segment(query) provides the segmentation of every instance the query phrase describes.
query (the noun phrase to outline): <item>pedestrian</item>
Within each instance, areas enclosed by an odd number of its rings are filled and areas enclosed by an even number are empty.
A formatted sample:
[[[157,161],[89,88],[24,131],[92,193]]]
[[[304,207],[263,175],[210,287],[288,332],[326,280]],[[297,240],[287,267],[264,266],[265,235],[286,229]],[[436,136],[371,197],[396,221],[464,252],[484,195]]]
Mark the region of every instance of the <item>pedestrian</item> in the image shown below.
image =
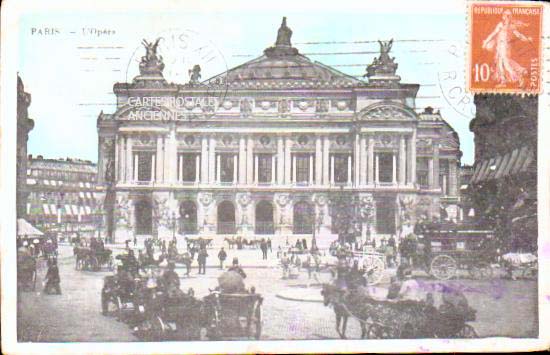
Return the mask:
[[[190,275],[192,260],[191,256],[190,256],[189,252],[185,251],[183,255],[183,262],[186,268],[186,276],[189,277]]]
[[[272,253],[272,242],[270,238],[268,238],[267,241],[267,246],[270,252]]]
[[[161,252],[163,255],[166,254],[167,250],[166,241],[164,238],[162,241],[161,248]]]
[[[44,289],[44,293],[49,294],[53,294],[55,290],[55,294],[61,295],[59,270],[56,261],[57,260],[53,259],[48,261],[48,269],[45,278]]]
[[[302,246],[304,250],[307,250],[307,243],[305,238],[303,238],[302,241]]]
[[[135,248],[137,245],[137,237],[135,234],[133,238],[133,244]]]
[[[260,244],[260,248],[262,252],[262,258],[263,260],[267,260],[267,249],[268,249],[266,240],[263,237]]]
[[[277,258],[280,259],[282,255],[282,249],[280,245],[279,244],[277,251]]]
[[[220,270],[223,270],[223,266],[224,262],[225,261],[227,257],[227,253],[225,252],[224,247],[221,247],[221,249],[218,254],[218,256],[220,264]]]
[[[197,257],[199,268],[199,274],[205,274],[206,260],[208,256],[208,254],[205,248],[201,248],[198,253],[198,257]]]

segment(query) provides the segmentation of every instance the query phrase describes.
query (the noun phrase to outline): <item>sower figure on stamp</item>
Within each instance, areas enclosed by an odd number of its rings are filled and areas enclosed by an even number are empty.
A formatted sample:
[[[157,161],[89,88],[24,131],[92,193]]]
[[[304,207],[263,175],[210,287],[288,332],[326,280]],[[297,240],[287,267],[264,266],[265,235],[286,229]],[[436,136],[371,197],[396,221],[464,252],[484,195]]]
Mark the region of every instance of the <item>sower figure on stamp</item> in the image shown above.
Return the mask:
[[[503,86],[510,82],[519,82],[520,87],[524,87],[524,81],[523,77],[527,73],[527,69],[523,67],[512,58],[511,44],[516,38],[524,42],[532,42],[532,38],[526,36],[518,30],[522,27],[527,27],[528,24],[512,19],[512,12],[509,10],[505,10],[502,15],[502,19],[488,37],[483,41],[482,48],[489,51],[494,51],[494,67],[493,77],[499,84]]]

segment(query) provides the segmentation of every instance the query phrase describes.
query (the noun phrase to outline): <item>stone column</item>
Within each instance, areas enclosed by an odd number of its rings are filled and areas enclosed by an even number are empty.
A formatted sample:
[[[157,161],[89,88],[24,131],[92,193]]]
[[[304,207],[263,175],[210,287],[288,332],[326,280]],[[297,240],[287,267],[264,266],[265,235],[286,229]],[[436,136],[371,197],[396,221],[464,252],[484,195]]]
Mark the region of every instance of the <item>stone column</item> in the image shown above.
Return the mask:
[[[373,137],[369,134],[368,141],[368,184],[371,185],[374,183],[374,171],[375,167],[374,156],[374,141]]]
[[[379,163],[379,156],[377,153],[375,156],[375,183],[378,184],[379,182]]]
[[[178,181],[180,184],[183,180],[183,155],[179,154],[178,155]],[[196,171],[198,171],[197,168]]]
[[[406,157],[405,138],[404,136],[400,136],[399,141],[399,162],[398,169],[399,177],[398,179],[399,185],[405,185],[406,173]]]
[[[254,182],[257,184],[259,181],[259,157],[256,153],[256,155],[254,155]]]
[[[138,181],[139,177],[139,155],[137,154],[133,154],[133,170],[132,181]]]
[[[157,181],[156,170],[156,156],[157,155],[153,154],[151,156],[151,180],[152,182],[156,182]]]
[[[296,165],[296,157],[295,155],[291,155],[292,165],[292,178],[291,183],[295,183],[297,182]]]
[[[322,185],[322,176],[323,172],[322,159],[323,153],[321,136],[317,135],[319,136],[316,136],[315,155],[315,184],[318,185]]]
[[[314,175],[314,156],[310,154],[309,157],[309,180],[308,184],[311,185],[313,185]]]
[[[392,183],[394,186],[397,182],[397,158],[395,152],[393,152],[392,155]]]
[[[271,157],[271,184],[274,185],[276,181],[276,157],[277,156],[273,155]]]
[[[412,162],[411,171],[411,175],[412,177],[411,182],[412,184],[416,184],[417,179],[416,178],[416,162],[417,158],[416,147],[416,139],[417,135],[416,130],[416,128],[413,132],[411,144],[411,164]]]
[[[200,168],[200,156],[201,155],[197,154],[195,156],[195,183],[198,184],[200,180],[199,179],[201,166]]]
[[[292,158],[291,155],[291,150],[292,142],[290,137],[286,137],[285,144],[285,150],[284,155],[285,153],[284,164],[284,183],[287,185],[291,184],[291,162]]]
[[[353,180],[356,187],[360,186],[360,143],[359,141],[360,139],[358,134],[355,134],[354,139],[353,145],[354,165],[354,175]]]
[[[129,135],[126,139],[126,150],[125,154],[126,158],[124,164],[125,162],[126,172],[126,182],[130,182],[134,180],[133,171],[133,164],[134,159],[132,149],[132,139]]]
[[[212,184],[216,181],[216,174],[215,176],[216,168],[216,148],[215,150],[216,144],[216,138],[214,137],[210,137],[209,141],[208,156],[208,181],[211,185]]]
[[[367,180],[367,153],[366,149],[367,147],[366,142],[366,138],[365,136],[361,136],[360,143],[360,154],[359,152],[360,160],[360,185],[362,186],[366,184]]]
[[[434,172],[433,170],[434,175],[433,179],[434,185],[434,189],[440,189],[440,185],[439,176],[440,172],[439,165],[439,145],[437,142],[434,147],[434,164],[433,162],[434,168],[433,166]]]
[[[201,139],[201,157],[200,159],[201,163],[200,180],[201,184],[207,184],[208,182],[208,138],[204,136]]]
[[[277,139],[277,160],[276,164],[277,170],[276,174],[277,178],[277,183],[282,186],[285,182],[285,160],[284,145],[284,141],[282,136],[278,136]]]
[[[246,138],[241,136],[239,140],[239,153],[238,157],[239,161],[239,168],[238,172],[239,180],[239,184],[244,185],[246,184]]]
[[[115,173],[115,181],[116,183],[125,181],[124,152],[124,140],[122,135],[118,135],[117,139],[115,142],[115,168],[116,166]]]
[[[334,155],[331,155],[330,158],[330,184],[333,185],[334,185],[335,180],[334,176],[335,172],[335,159]]]
[[[351,155],[348,155],[347,158],[347,184],[350,185],[351,185],[352,181],[352,162]]]
[[[159,135],[157,138],[156,153],[156,178],[155,180],[162,183],[164,180],[164,157],[163,136]]]
[[[216,154],[216,164],[215,168],[216,174],[216,178],[215,183],[220,183],[221,181],[221,156],[220,154]]]
[[[233,156],[233,170],[234,168],[233,175],[233,183],[235,186],[238,182],[238,156],[239,155],[235,154]]]
[[[457,196],[458,194],[457,187],[458,183],[457,168],[457,162],[454,160],[450,160],[449,163],[449,177],[448,181],[449,185],[449,195],[452,196]]]
[[[406,178],[407,184],[412,184],[413,182],[412,165],[413,167],[413,156],[412,141],[412,137],[407,137],[406,143],[407,159],[407,174]]]
[[[165,173],[165,180],[168,180],[173,185],[177,180],[177,170],[175,168],[177,161],[177,145],[176,130],[175,126],[172,127],[170,132],[166,149],[168,158],[165,162],[168,174]]]
[[[330,184],[329,175],[329,167],[330,145],[330,140],[329,136],[324,136],[323,141],[323,150],[322,159],[323,161],[322,165],[323,175],[323,183],[324,185],[328,185]]]
[[[429,158],[428,165],[429,172],[428,175],[428,183],[429,189],[433,189],[435,188],[434,181],[434,161],[433,157],[431,158]]]
[[[247,166],[247,184],[251,185],[253,182],[254,177],[253,170],[253,165],[254,161],[253,150],[254,141],[252,136],[248,136],[250,137],[247,137],[247,150],[246,152],[247,156],[246,160]]]

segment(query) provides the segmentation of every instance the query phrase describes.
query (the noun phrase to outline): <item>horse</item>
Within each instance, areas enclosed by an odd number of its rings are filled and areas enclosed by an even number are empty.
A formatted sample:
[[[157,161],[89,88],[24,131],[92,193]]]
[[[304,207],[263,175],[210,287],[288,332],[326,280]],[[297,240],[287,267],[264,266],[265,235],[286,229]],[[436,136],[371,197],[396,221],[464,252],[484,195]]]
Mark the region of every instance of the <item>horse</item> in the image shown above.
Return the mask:
[[[225,237],[223,241],[228,243],[228,249],[233,249],[235,245],[237,245],[238,244],[234,237]]]
[[[342,339],[346,339],[346,334],[347,322],[350,315],[357,319],[359,321],[361,329],[361,339],[364,339],[367,335],[367,330],[366,321],[370,316],[369,308],[364,306],[359,299],[364,297],[359,290],[351,291],[343,290],[331,284],[323,284],[321,292],[323,296],[323,302],[326,307],[332,304],[336,318],[336,330]]]

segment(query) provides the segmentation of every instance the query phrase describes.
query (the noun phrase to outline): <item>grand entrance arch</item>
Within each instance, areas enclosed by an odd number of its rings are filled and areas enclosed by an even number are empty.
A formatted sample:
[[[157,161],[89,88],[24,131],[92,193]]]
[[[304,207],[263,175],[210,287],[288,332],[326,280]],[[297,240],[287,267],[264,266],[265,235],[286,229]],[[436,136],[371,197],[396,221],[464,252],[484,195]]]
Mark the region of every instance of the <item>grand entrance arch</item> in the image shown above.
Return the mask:
[[[181,202],[179,210],[180,215],[179,222],[179,234],[197,234],[197,209],[196,205],[193,201],[188,200]]]
[[[274,234],[274,227],[273,206],[271,202],[267,201],[261,201],[256,205],[255,212],[255,234]]]
[[[314,211],[312,204],[305,201],[300,201],[294,205],[293,210],[293,234],[313,234]]]
[[[236,234],[235,213],[235,208],[234,204],[230,201],[222,201],[217,208],[217,234]]]
[[[151,235],[153,231],[153,211],[151,201],[143,199],[138,201],[134,204],[135,228],[135,235]]]

